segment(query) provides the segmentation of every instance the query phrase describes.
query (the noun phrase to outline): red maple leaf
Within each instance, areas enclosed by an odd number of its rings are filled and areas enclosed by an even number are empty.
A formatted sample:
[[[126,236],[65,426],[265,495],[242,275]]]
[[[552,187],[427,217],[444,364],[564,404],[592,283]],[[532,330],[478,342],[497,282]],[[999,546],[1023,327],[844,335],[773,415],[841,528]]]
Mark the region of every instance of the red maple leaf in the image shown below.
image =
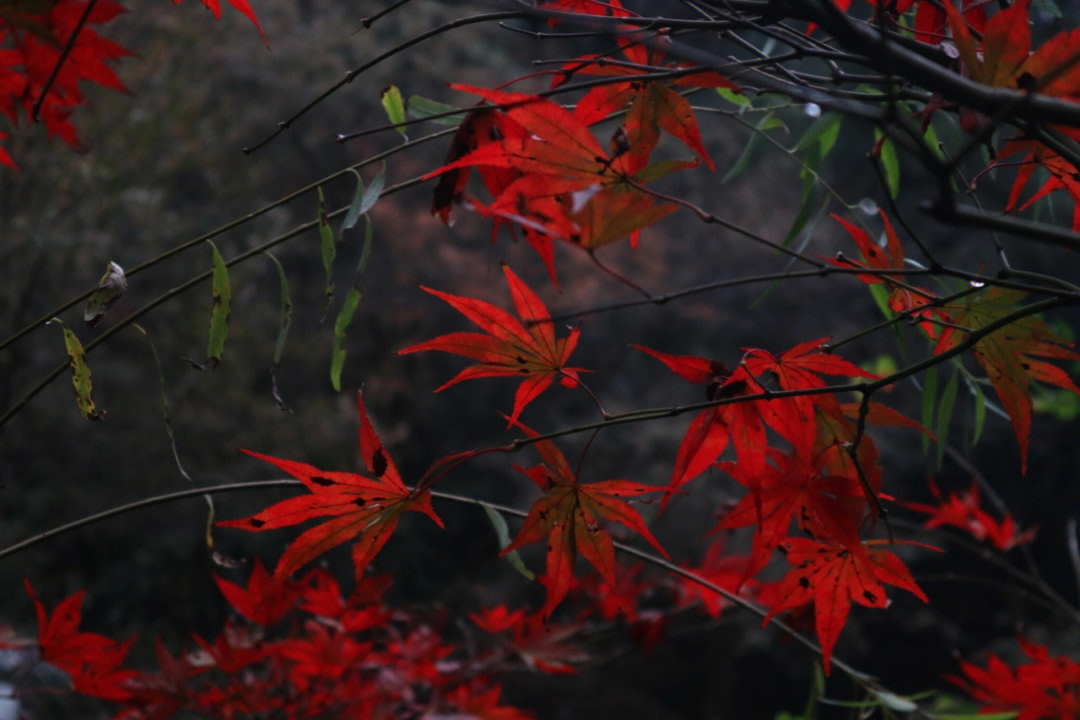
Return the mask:
[[[1020,637],[1018,641],[1023,652],[1032,661],[1015,667],[1010,667],[996,655],[989,655],[985,669],[967,661],[959,663],[965,677],[948,676],[949,680],[961,686],[974,698],[988,704],[980,712],[1018,712],[1015,720],[1075,720],[1080,714],[1080,664],[1067,657],[1052,657],[1046,647],[1032,643]]]
[[[291,609],[299,594],[299,588],[291,582],[279,583],[267,572],[260,559],[256,558],[246,589],[215,575],[215,579],[223,595],[233,608],[247,619],[262,625],[272,625],[286,615]]]
[[[744,575],[744,579],[756,574],[769,562],[773,551],[788,536],[793,518],[800,527],[820,540],[851,548],[859,546],[858,527],[865,505],[863,492],[858,482],[846,477],[830,475],[824,476],[805,458],[770,449],[769,454],[772,464],[766,465],[763,472],[750,473],[739,463],[721,463],[720,468],[750,491],[717,526],[715,530],[740,528],[756,525],[751,558]]]
[[[639,231],[677,209],[674,203],[659,203],[640,189],[640,182],[693,164],[671,162],[658,169],[644,167],[649,153],[636,147],[640,138],[629,139],[625,131],[616,132],[610,156],[580,119],[552,101],[533,95],[454,85],[455,89],[473,93],[502,108],[493,116],[478,112],[460,128],[451,147],[447,164],[427,174],[424,179],[450,174],[437,183],[432,210],[447,220],[451,204],[462,199],[467,169],[477,166],[495,200],[488,205],[471,200],[474,209],[501,222],[507,221],[522,228],[526,239],[544,260],[554,283],[553,240],[564,240],[590,251],[629,235],[634,242]]]
[[[778,602],[771,607],[765,623],[778,613],[814,602],[816,629],[821,644],[825,674],[829,673],[832,650],[847,618],[853,601],[866,607],[884,608],[889,604],[882,582],[910,591],[925,602],[929,601],[900,559],[890,552],[872,547],[887,542],[871,540],[855,548],[803,538],[789,538],[779,545],[791,567],[777,588]]]
[[[502,551],[502,555],[528,544],[546,541],[547,551],[546,572],[538,578],[547,590],[546,602],[540,613],[546,619],[565,596],[571,586],[575,558],[580,554],[599,571],[605,583],[612,587],[615,583],[615,566],[614,549],[610,535],[601,525],[601,520],[617,522],[640,534],[666,558],[666,553],[652,534],[637,511],[621,498],[637,496],[664,489],[622,479],[581,484],[563,455],[548,439],[534,443],[545,463],[529,468],[514,467],[535,482],[546,493],[532,505],[520,531],[512,542]],[[536,437],[537,433],[517,423],[529,437]]]
[[[264,42],[269,47],[266,37],[253,10],[247,0],[227,0],[230,5],[240,12],[254,24]],[[219,19],[221,15],[221,7],[220,0],[201,0],[204,5],[213,13],[216,19]],[[183,0],[173,0],[174,4],[178,4]]]
[[[42,660],[65,672],[70,678],[75,691],[94,697],[109,700],[125,700],[132,696],[125,684],[139,674],[134,670],[127,670],[120,667],[135,638],[120,643],[99,634],[79,631],[82,603],[86,593],[81,591],[61,601],[50,616],[36,594],[29,580],[24,578],[25,587],[36,608],[38,623],[38,643]]]
[[[372,427],[362,400],[362,394],[357,394],[361,421],[359,440],[361,453],[370,476],[343,472],[325,472],[310,465],[243,450],[248,454],[271,463],[301,481],[310,490],[309,494],[281,501],[247,518],[219,522],[218,526],[240,528],[254,533],[298,524],[311,519],[330,516],[329,520],[305,531],[289,545],[275,568],[273,582],[281,584],[307,563],[331,549],[356,538],[352,553],[358,581],[370,562],[382,548],[396,527],[403,511],[424,512],[442,528],[442,523],[431,506],[430,492],[414,492],[404,485],[395,466]]]
[[[514,407],[509,419],[512,425],[525,407],[557,379],[566,387],[576,387],[581,369],[564,367],[578,342],[579,329],[574,328],[566,338],[557,338],[547,309],[540,298],[507,266],[502,265],[519,318],[529,323],[527,327],[505,311],[480,300],[452,295],[424,287],[423,290],[447,302],[486,332],[482,333],[451,333],[399,350],[398,354],[435,350],[462,355],[478,361],[435,390],[435,393],[464,380],[487,377],[515,377],[523,379],[516,392]]]
[[[862,229],[833,214],[832,217],[843,225],[859,248],[866,267],[877,270],[895,269],[900,270],[905,269],[905,255],[900,240],[886,215],[881,210],[880,215],[884,227],[887,244],[883,249]],[[858,274],[858,278],[867,284],[886,284],[890,290],[888,303],[891,310],[900,313],[922,307],[930,303],[934,294],[906,283],[902,275]],[[919,325],[931,337],[936,337],[938,327],[932,320],[939,314],[934,308],[914,313],[925,320]],[[830,262],[840,267],[849,267],[855,263],[846,258],[842,261],[834,260]]]
[[[930,529],[946,525],[958,527],[968,532],[977,540],[987,540],[1000,550],[1007,551],[1016,546],[1032,542],[1038,529],[1034,527],[1021,533],[1010,513],[1000,523],[980,507],[980,493],[977,485],[973,483],[968,491],[960,495],[951,492],[945,500],[936,484],[930,480],[930,492],[939,504],[931,505],[909,502],[900,503],[906,508],[931,515],[924,524],[925,528]]]
[[[616,82],[592,88],[576,105],[574,115],[588,126],[603,121],[616,112],[628,110],[623,126],[628,151],[636,154],[634,164],[644,167],[652,151],[658,144],[660,130],[664,130],[695,152],[712,171],[715,167],[704,146],[695,115],[688,100],[663,80],[641,80],[634,77],[665,69],[693,71],[693,67],[668,65],[664,62],[665,54],[659,42],[654,38],[652,47],[645,47],[633,34],[636,28],[622,28],[630,34],[619,36],[619,44],[631,66],[596,61],[596,56],[585,56],[564,65],[562,74],[555,77],[553,88],[574,73],[610,77],[627,76],[626,82]],[[736,84],[715,72],[699,71],[672,78],[670,84],[683,87],[739,89]]]
[[[698,567],[683,566],[688,570],[721,588],[734,594],[745,593],[756,588],[754,581],[746,582],[749,575],[750,557],[742,555],[729,555],[724,552],[724,535],[720,535],[707,549]],[[679,576],[676,607],[683,607],[700,602],[709,616],[713,618],[719,617],[723,609],[731,604],[727,597],[690,578]]]

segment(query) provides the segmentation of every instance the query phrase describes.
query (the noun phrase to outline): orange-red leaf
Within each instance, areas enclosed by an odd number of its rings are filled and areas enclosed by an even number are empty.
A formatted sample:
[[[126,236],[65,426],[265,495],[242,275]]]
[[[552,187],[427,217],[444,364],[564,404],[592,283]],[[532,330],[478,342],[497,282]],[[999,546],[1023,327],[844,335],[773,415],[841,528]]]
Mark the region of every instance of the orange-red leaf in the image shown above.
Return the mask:
[[[505,554],[525,545],[540,542],[547,542],[546,572],[539,578],[548,593],[541,615],[548,617],[565,596],[572,584],[574,559],[580,554],[596,568],[608,585],[615,585],[614,549],[610,535],[600,524],[601,520],[615,521],[640,534],[666,558],[667,554],[652,534],[637,511],[621,498],[662,491],[664,489],[626,480],[611,480],[581,485],[566,459],[554,444],[546,439],[534,444],[544,460],[544,464],[528,468],[515,467],[535,482],[546,494],[534,502],[517,537],[503,550]],[[516,422],[530,438],[538,434]]]
[[[503,265],[518,317],[529,323],[527,327],[507,312],[480,300],[452,295],[424,287],[425,291],[447,302],[487,333],[451,333],[399,350],[398,354],[435,350],[462,355],[477,361],[437,389],[436,393],[465,379],[505,376],[523,378],[517,391],[510,422],[515,422],[525,406],[558,379],[565,385],[574,386],[582,369],[564,367],[577,343],[579,330],[574,328],[567,338],[557,339],[547,308],[541,300],[508,266]]]
[[[24,579],[25,587],[36,608],[38,623],[38,642],[42,660],[68,674],[75,691],[94,697],[110,700],[126,700],[132,695],[124,685],[138,674],[135,670],[125,670],[120,667],[134,639],[121,643],[98,634],[79,631],[84,590],[61,601],[50,617],[28,579]]]
[[[442,527],[442,522],[434,512],[429,492],[415,493],[404,485],[395,466],[372,427],[362,400],[358,394],[358,405],[361,417],[360,442],[361,454],[371,476],[342,472],[325,472],[307,464],[263,455],[245,450],[249,454],[272,464],[301,481],[311,493],[279,502],[250,517],[217,523],[224,527],[233,527],[256,532],[294,525],[316,518],[328,516],[332,518],[307,530],[289,545],[275,568],[273,581],[279,584],[309,562],[329,550],[356,538],[352,553],[358,579],[395,529],[401,513],[408,510],[422,512]]]
[[[888,600],[882,583],[891,584],[909,591],[924,601],[929,601],[898,557],[886,550],[872,549],[882,541],[867,541],[866,546],[853,549],[843,545],[822,543],[806,538],[790,538],[780,544],[791,568],[778,587],[779,601],[771,607],[765,623],[778,613],[813,602],[818,636],[821,643],[825,674],[829,673],[832,650],[846,620],[853,602],[869,607],[885,608]]]

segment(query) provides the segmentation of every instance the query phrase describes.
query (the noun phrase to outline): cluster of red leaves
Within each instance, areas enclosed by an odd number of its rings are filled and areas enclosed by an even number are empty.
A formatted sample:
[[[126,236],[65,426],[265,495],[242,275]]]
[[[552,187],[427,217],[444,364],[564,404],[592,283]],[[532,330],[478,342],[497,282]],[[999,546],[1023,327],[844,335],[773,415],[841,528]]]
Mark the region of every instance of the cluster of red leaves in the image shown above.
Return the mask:
[[[1071,349],[1071,343],[1056,333],[1042,319],[1027,315],[978,339],[971,347],[972,356],[983,369],[1012,422],[1021,451],[1022,469],[1026,472],[1032,410],[1030,386],[1032,381],[1052,384],[1080,395],[1080,389],[1061,367],[1039,359],[1080,360],[1080,354]],[[989,287],[948,302],[942,301],[932,292],[907,284],[900,276],[882,274],[857,276],[868,284],[885,283],[890,289],[889,306],[896,313],[908,312],[922,321],[918,324],[934,342],[933,353],[938,354],[954,349],[966,340],[969,333],[994,323],[1021,309],[1025,292],[997,287]],[[886,239],[886,253],[865,231],[837,218],[849,232],[862,254],[860,266],[877,270],[900,269],[904,266],[904,256],[900,241],[888,220],[882,212]],[[842,260],[835,264],[852,266],[854,261]]]
[[[959,69],[966,77],[989,86],[1024,90],[1073,101],[1080,100],[1080,67],[1077,50],[1080,45],[1080,29],[1058,33],[1033,51],[1029,13],[1030,0],[1017,0],[989,15],[987,11],[997,5],[983,0],[961,0],[959,9],[952,1],[924,0],[866,0],[878,11],[883,8],[894,18],[915,9],[911,25],[916,40],[936,45],[948,39],[959,54]],[[1080,230],[1080,169],[1049,147],[1033,138],[1018,135],[999,148],[991,166],[1019,166],[1006,207],[1006,211],[1023,211],[1039,199],[1055,191],[1065,191],[1074,202],[1073,231]],[[979,131],[990,120],[965,108],[957,108],[961,127],[972,133]],[[1021,204],[1020,199],[1025,187],[1040,168],[1048,174],[1042,185]],[[924,124],[937,109],[952,106],[935,96],[923,112]],[[1075,129],[1054,126],[1055,130],[1075,141],[1080,139]],[[851,0],[837,0],[837,6],[846,11],[852,6]]]
[[[931,479],[930,484],[930,492],[938,504],[932,505],[909,502],[902,503],[904,507],[930,515],[923,527],[930,529],[947,525],[960,528],[971,534],[976,540],[989,542],[1002,551],[1007,551],[1017,546],[1029,543],[1034,540],[1038,527],[1033,527],[1021,532],[1015,521],[1010,514],[1006,514],[1003,520],[998,521],[980,507],[980,496],[978,486],[973,483],[969,490],[960,495],[951,492],[946,500],[937,485]]]
[[[39,615],[38,644],[42,659],[68,674],[77,693],[122,703],[113,720],[164,720],[188,711],[231,720],[270,717],[347,717],[359,720],[428,717],[453,717],[465,720],[527,720],[532,714],[500,703],[501,690],[487,671],[514,656],[510,650],[472,654],[442,640],[446,619],[387,607],[382,598],[389,585],[387,578],[364,578],[346,598],[335,579],[323,569],[310,570],[301,580],[280,585],[281,597],[272,613],[265,607],[265,571],[256,565],[246,590],[220,580],[223,586],[239,590],[242,596],[226,596],[238,611],[254,623],[229,622],[211,642],[195,635],[196,649],[173,656],[159,641],[156,647],[158,670],[149,673],[120,668],[132,641],[120,644],[102,636],[78,631],[83,591],[62,601],[50,617],[27,583]],[[559,650],[542,631],[529,642],[536,646],[548,641],[552,665],[557,667],[569,649]],[[289,618],[287,633],[273,638],[268,627]]]
[[[83,0],[48,0],[43,3],[8,3],[0,9],[0,110],[15,127],[22,120],[31,120],[34,106],[45,92],[38,116],[50,135],[58,136],[73,147],[80,147],[76,128],[70,121],[70,114],[86,100],[79,84],[86,81],[124,93],[125,87],[110,67],[110,62],[132,54],[129,50],[99,35],[95,27],[109,22],[125,11],[120,4],[111,0],[95,0],[81,29],[78,24],[91,3]],[[231,4],[251,20],[262,34],[257,20],[247,0],[228,0]],[[216,16],[220,16],[220,0],[201,0]],[[10,155],[0,147],[0,163],[15,167]],[[63,52],[74,32],[78,32],[67,56],[63,58]],[[0,131],[0,139],[7,136]]]
[[[694,167],[696,162],[668,161],[649,166],[649,158],[659,142],[661,129],[681,140],[712,168],[689,102],[672,87],[657,79],[633,79],[650,71],[679,70],[662,65],[662,51],[645,49],[631,36],[620,41],[628,61],[616,68],[589,56],[566,65],[555,84],[574,74],[626,77],[626,81],[602,85],[589,92],[572,112],[541,96],[456,85],[452,87],[478,95],[493,107],[471,111],[458,128],[445,164],[425,177],[438,177],[432,211],[448,221],[452,206],[463,201],[471,167],[477,169],[493,201],[486,205],[475,199],[468,200],[474,210],[494,220],[494,234],[503,223],[518,227],[546,264],[555,283],[554,240],[565,241],[589,252],[629,236],[635,245],[641,230],[674,211],[678,205],[657,198],[644,184],[673,171]],[[736,88],[731,82],[714,73],[676,71],[672,84],[677,87]],[[623,111],[626,116],[611,136],[610,152],[605,151],[589,127]],[[600,3],[572,3],[591,7],[594,14],[602,14]]]
[[[720,570],[717,584],[734,591],[765,567],[779,548],[791,567],[781,582],[758,596],[772,608],[768,617],[812,602],[827,673],[833,648],[854,602],[872,607],[885,607],[887,600],[881,583],[896,585],[926,599],[897,556],[876,546],[878,541],[862,541],[859,532],[865,518],[877,509],[866,492],[880,493],[881,473],[873,441],[862,436],[853,457],[850,451],[858,433],[855,420],[860,409],[840,404],[821,376],[876,377],[838,356],[821,350],[826,338],[802,343],[779,355],[749,348],[734,372],[718,361],[692,356],[677,356],[638,346],[687,381],[707,385],[706,399],[720,403],[702,410],[691,423],[679,448],[668,490],[676,490],[711,467],[718,467],[749,491],[718,525],[716,530],[755,527],[751,556]],[[915,425],[887,408],[872,402],[867,409],[867,422]],[[768,429],[778,434],[788,448],[770,447]],[[730,444],[734,449],[736,460],[717,462]],[[793,522],[811,537],[788,537]],[[740,567],[741,575],[736,581],[730,569]]]
[[[989,655],[986,668],[967,662],[960,662],[964,677],[948,678],[962,687],[974,698],[985,703],[982,713],[1017,712],[1016,720],[1074,720],[1080,716],[1080,663],[1066,657],[1052,657],[1046,647],[1032,643],[1019,636],[1018,643],[1030,662],[1011,668],[1000,657]]]

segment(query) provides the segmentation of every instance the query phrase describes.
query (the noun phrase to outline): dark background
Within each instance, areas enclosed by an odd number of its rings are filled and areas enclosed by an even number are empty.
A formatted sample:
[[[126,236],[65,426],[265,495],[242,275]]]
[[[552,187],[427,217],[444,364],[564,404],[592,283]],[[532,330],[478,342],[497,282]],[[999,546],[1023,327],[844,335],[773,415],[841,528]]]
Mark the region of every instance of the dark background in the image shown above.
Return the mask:
[[[227,7],[220,22],[193,0],[136,8],[101,31],[139,54],[117,65],[130,96],[86,87],[91,103],[73,116],[87,150],[80,153],[45,137],[41,127],[22,127],[5,142],[22,169],[0,173],[0,328],[6,336],[97,282],[109,259],[128,268],[401,141],[393,131],[338,145],[333,137],[386,122],[378,97],[386,85],[448,103],[471,105],[448,81],[490,86],[531,71],[535,57],[572,57],[588,46],[537,42],[495,27],[475,26],[438,37],[367,72],[252,156],[240,153],[350,69],[407,38],[465,12],[454,5],[417,1],[362,31],[359,19],[379,6],[312,0],[254,2],[271,50],[241,15]],[[278,326],[278,279],[269,259],[255,258],[232,269],[233,311],[223,364],[200,372],[187,360],[204,358],[211,297],[207,282],[169,301],[140,321],[160,354],[178,452],[184,467],[200,486],[279,477],[279,472],[239,453],[242,447],[334,469],[357,469],[355,392],[363,384],[368,412],[409,483],[440,455],[509,441],[498,411],[510,411],[515,384],[508,380],[463,383],[436,395],[429,393],[464,367],[465,360],[432,352],[399,357],[393,351],[469,323],[416,284],[509,306],[499,261],[507,261],[559,313],[636,297],[572,249],[557,249],[558,292],[530,247],[501,238],[492,246],[489,226],[461,210],[450,229],[429,214],[430,184],[382,199],[372,212],[375,252],[360,287],[364,297],[349,331],[341,394],[328,381],[334,315],[352,279],[362,237],[354,230],[343,234],[336,267],[337,298],[328,316],[317,235],[307,232],[274,249],[289,277],[295,316],[277,382],[291,413],[279,410],[271,394],[269,368]],[[130,327],[90,354],[95,400],[108,417],[93,424],[79,416],[66,372],[0,430],[0,545],[117,504],[188,487],[173,458],[163,416],[157,370],[146,338]],[[141,636],[132,657],[145,662],[158,635],[174,650],[217,631],[227,614],[203,540],[206,506],[199,498],[93,525],[0,561],[0,620],[31,636],[35,617],[19,581],[28,576],[48,605],[86,587],[85,627],[115,637]],[[652,656],[605,648],[573,678],[522,674],[507,680],[511,699],[545,717],[703,718],[762,717],[802,708],[814,659],[748,614],[732,608],[717,621],[685,613]],[[627,347],[628,342],[736,363],[744,346],[780,351],[809,338],[846,336],[880,318],[864,285],[836,277],[713,291],[666,304],[586,316],[573,365],[597,370],[586,379],[611,412],[697,401],[700,392]],[[949,553],[903,552],[931,600],[929,607],[897,589],[889,612],[854,611],[835,651],[901,693],[943,685],[941,674],[957,671],[953,653],[1010,652],[1016,626],[1062,655],[1078,647],[1077,631],[1024,600],[1000,570],[944,533],[931,538]],[[1022,477],[1015,437],[1008,421],[991,413],[978,446],[970,447],[972,400],[961,392],[950,440],[998,490],[1022,526],[1042,526],[1031,554],[1051,585],[1071,601],[1077,592],[1065,545],[1065,521],[1080,510],[1075,431],[1068,404],[1034,418],[1028,474]],[[374,564],[394,576],[393,602],[432,605],[462,613],[501,602],[538,604],[543,594],[498,560],[495,535],[480,511],[438,504],[447,531],[409,516]],[[719,182],[750,137],[743,124],[703,111],[702,132],[719,170],[678,174],[664,189],[771,239],[784,237],[799,206],[798,164],[763,144],[748,172],[729,183]],[[787,259],[682,211],[647,231],[636,251],[622,243],[599,252],[603,261],[656,293],[787,267]],[[688,416],[673,421],[624,426],[604,432],[588,451],[586,479],[618,477],[665,485]],[[678,562],[697,562],[716,510],[740,490],[716,472],[694,482],[663,516],[641,505],[657,536]],[[939,471],[911,430],[876,431],[889,494],[923,501],[931,474],[947,491],[967,488],[971,478],[949,459]],[[205,245],[131,278],[129,292],[93,330],[72,310],[62,318],[86,342],[158,294],[211,267]],[[65,359],[60,330],[50,325],[0,352],[0,411]],[[912,209],[929,180],[905,162],[900,204],[942,258],[972,269],[995,262],[986,236],[936,226]],[[883,198],[864,158],[873,141],[872,129],[847,120],[823,175],[848,204]],[[440,483],[446,490],[527,508],[532,488],[501,456],[471,463]],[[317,217],[317,198],[312,192],[215,239],[226,259]],[[526,410],[522,421],[542,431],[598,419],[585,395],[555,387]],[[254,535],[221,529],[214,536],[223,555],[274,561],[295,531]],[[1005,240],[1016,266],[1076,278],[1077,258]],[[442,162],[446,139],[388,161],[388,185],[422,174]],[[801,242],[806,252],[826,256],[853,249],[842,228],[821,213]],[[845,357],[869,367],[884,353],[900,360],[893,334],[879,333],[844,347]],[[270,491],[217,497],[218,518],[238,518],[288,494]],[[890,392],[888,404],[918,418],[921,392],[907,381]],[[352,175],[323,184],[330,209],[349,203],[355,186]],[[789,148],[812,121],[797,110],[783,116],[789,131],[773,135]],[[979,190],[1000,199],[1012,176],[984,177]],[[344,579],[351,573],[346,549],[326,558]],[[913,538],[918,517],[897,512],[898,531]],[[560,442],[568,458],[578,457],[585,435]],[[830,694],[848,698],[853,690],[834,678]],[[934,125],[945,140],[955,136],[946,117]],[[918,356],[926,347],[908,332],[907,350]],[[531,466],[537,458],[527,450],[513,462]],[[699,104],[731,110],[710,94]],[[543,558],[527,551],[524,559],[538,569]],[[669,155],[682,157],[686,149],[669,142]],[[939,578],[963,571],[962,583]],[[242,584],[246,569],[228,575]]]

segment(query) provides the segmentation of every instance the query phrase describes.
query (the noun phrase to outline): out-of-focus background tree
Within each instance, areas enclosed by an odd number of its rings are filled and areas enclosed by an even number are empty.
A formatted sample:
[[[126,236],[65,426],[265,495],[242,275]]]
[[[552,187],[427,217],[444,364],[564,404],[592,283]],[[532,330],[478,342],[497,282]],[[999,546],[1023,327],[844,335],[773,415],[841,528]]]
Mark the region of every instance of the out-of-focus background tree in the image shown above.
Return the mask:
[[[215,22],[198,4],[139,6],[107,27],[106,35],[138,53],[116,67],[130,95],[87,87],[91,102],[76,113],[85,152],[75,152],[31,126],[13,135],[7,146],[22,169],[0,173],[0,327],[7,336],[98,281],[109,260],[127,268],[238,218],[403,140],[393,131],[338,144],[334,136],[384,123],[379,97],[383,87],[459,105],[474,101],[447,88],[448,81],[490,86],[533,71],[538,42],[486,24],[444,34],[367,71],[258,153],[240,152],[349,70],[398,43],[465,12],[457,3],[416,2],[363,30],[360,20],[376,3],[355,7],[326,0],[261,0],[254,5],[271,47],[235,12]],[[546,286],[546,273],[527,244],[489,240],[489,226],[463,211],[450,229],[431,216],[429,184],[381,199],[373,211],[374,248],[357,315],[348,330],[342,393],[328,382],[334,315],[351,281],[362,239],[357,229],[344,233],[338,254],[335,303],[328,313],[317,235],[306,232],[274,249],[289,277],[295,316],[276,380],[287,412],[272,397],[269,368],[279,321],[278,279],[271,260],[259,257],[232,268],[233,312],[223,363],[202,371],[211,296],[208,282],[171,299],[140,321],[159,353],[179,460],[198,485],[274,477],[268,467],[238,453],[247,448],[341,470],[357,468],[355,392],[362,384],[371,414],[409,482],[439,456],[508,439],[495,409],[510,410],[514,383],[463,384],[432,395],[462,364],[432,353],[397,357],[394,350],[464,325],[458,314],[417,288],[419,284],[506,305],[500,261],[505,259],[534,287]],[[0,431],[0,544],[124,502],[188,486],[173,457],[164,417],[158,371],[146,336],[129,327],[90,355],[95,399],[108,417],[91,424],[78,415],[66,375],[39,394]],[[27,575],[47,598],[89,588],[86,622],[114,637],[142,636],[135,657],[148,657],[154,635],[179,648],[192,631],[212,635],[228,611],[211,578],[216,571],[204,544],[205,502],[197,499],[97,524],[0,562],[0,619],[30,624],[32,608],[15,581]],[[651,657],[599,647],[577,678],[522,677],[511,685],[516,703],[542,709],[542,717],[762,717],[801,705],[813,659],[734,610],[715,621],[685,616]],[[584,340],[574,363],[594,370],[610,412],[696,400],[693,391],[658,373],[654,361],[626,349],[627,340],[663,350],[735,360],[746,345],[781,350],[800,340],[857,330],[876,317],[862,284],[834,279],[726,289],[667,304],[582,318]],[[542,595],[497,559],[497,540],[481,512],[440,506],[448,530],[408,518],[375,565],[396,575],[392,598],[465,612],[504,601],[534,601]],[[913,691],[953,670],[949,650],[979,648],[980,627],[1006,633],[1017,598],[992,592],[975,605],[953,593],[972,586],[926,583],[932,607],[902,596],[888,618],[855,618],[841,643],[845,656]],[[1075,410],[1057,403],[1054,415],[1036,414],[1029,480],[1020,479],[1015,439],[1007,420],[992,416],[971,460],[1000,488],[1023,525],[1036,520],[1045,527],[1032,552],[1059,591],[1072,594],[1063,544],[1063,523],[1080,505]],[[739,122],[702,113],[703,134],[720,170],[677,177],[666,190],[697,204],[723,208],[725,219],[770,237],[784,237],[799,207],[792,159],[759,147],[752,172],[721,184],[751,136]],[[646,231],[640,248],[607,247],[602,260],[659,293],[708,282],[736,268],[743,274],[772,271],[776,259],[761,248],[680,213]],[[590,453],[587,473],[664,485],[686,420],[612,430]],[[51,325],[0,351],[0,410],[8,408],[65,358],[59,329]],[[133,277],[128,292],[94,330],[81,325],[74,310],[62,318],[86,341],[160,293],[210,268],[210,248],[202,246]],[[545,292],[553,312],[586,308],[634,296],[579,254],[558,250],[561,293]],[[656,533],[676,558],[694,558],[715,518],[689,509],[714,505],[736,488],[715,483],[654,524]],[[878,194],[862,156],[873,142],[872,131],[845,120],[842,142],[823,176],[851,204]],[[317,196],[310,192],[214,240],[227,258],[316,218]],[[455,475],[447,490],[522,506],[531,488],[501,462],[477,461]],[[892,487],[922,488],[931,464],[910,430],[876,434]],[[523,417],[532,426],[553,429],[596,417],[583,394],[554,394]],[[217,530],[217,549],[228,558],[276,557],[291,535],[250,536]],[[448,141],[443,138],[387,162],[388,185],[440,165]],[[269,492],[217,498],[219,518],[241,517],[273,499]],[[818,212],[805,234],[824,250],[847,247],[839,227]],[[324,183],[329,208],[345,206],[353,195],[353,175]],[[892,348],[870,339],[853,344],[847,355],[869,365]],[[919,391],[903,383],[893,391],[894,406],[918,417]],[[947,458],[940,482],[966,488],[967,475]],[[1076,271],[1076,259],[1053,256],[1059,272]],[[350,574],[344,548],[326,561]],[[971,427],[958,418],[952,434],[959,446]],[[790,127],[789,147],[814,120]],[[903,184],[928,181],[905,173]]]

